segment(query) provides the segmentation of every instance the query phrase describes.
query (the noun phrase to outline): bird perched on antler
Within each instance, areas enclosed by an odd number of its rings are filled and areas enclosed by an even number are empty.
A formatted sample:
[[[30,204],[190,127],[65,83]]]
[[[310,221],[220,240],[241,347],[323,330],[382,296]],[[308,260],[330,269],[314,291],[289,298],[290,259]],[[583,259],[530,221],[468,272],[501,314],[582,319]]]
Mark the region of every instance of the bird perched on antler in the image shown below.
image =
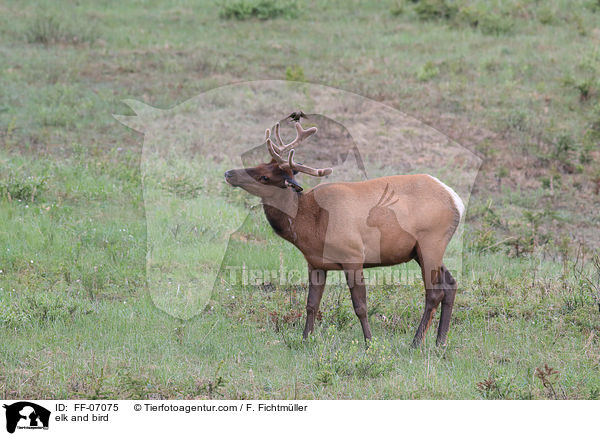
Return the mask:
[[[286,117],[295,122],[299,122],[301,118],[308,118],[308,116],[302,111],[296,111],[291,113],[288,117]]]

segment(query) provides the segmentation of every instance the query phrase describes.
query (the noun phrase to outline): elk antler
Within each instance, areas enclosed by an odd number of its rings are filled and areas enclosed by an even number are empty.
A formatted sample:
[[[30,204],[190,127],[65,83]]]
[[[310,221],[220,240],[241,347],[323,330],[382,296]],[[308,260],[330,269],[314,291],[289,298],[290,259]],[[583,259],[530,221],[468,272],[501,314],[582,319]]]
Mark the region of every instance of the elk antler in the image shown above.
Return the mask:
[[[296,150],[291,150],[288,159],[288,164],[291,169],[296,171],[301,172],[314,176],[320,177],[328,175],[332,173],[332,168],[327,168],[319,169],[310,167],[300,164],[293,162],[293,156]]]
[[[279,154],[280,150],[278,147],[273,144],[270,138],[270,133],[271,135],[270,129],[266,129],[266,132],[265,132],[267,148],[269,152],[275,161],[279,164],[284,164],[287,162]]]
[[[295,126],[297,134],[295,139],[288,144],[284,144],[280,136],[279,128],[280,128],[279,122],[274,127],[275,139],[278,145],[274,144],[271,139],[271,131],[267,128],[265,133],[267,146],[269,152],[273,158],[281,167],[286,166],[294,171],[302,172],[314,176],[320,177],[328,175],[332,173],[332,168],[317,169],[293,162],[294,148],[304,140],[317,132],[317,127],[312,127],[307,129],[303,129],[299,122],[295,122]],[[290,152],[287,161],[281,155],[289,150]]]

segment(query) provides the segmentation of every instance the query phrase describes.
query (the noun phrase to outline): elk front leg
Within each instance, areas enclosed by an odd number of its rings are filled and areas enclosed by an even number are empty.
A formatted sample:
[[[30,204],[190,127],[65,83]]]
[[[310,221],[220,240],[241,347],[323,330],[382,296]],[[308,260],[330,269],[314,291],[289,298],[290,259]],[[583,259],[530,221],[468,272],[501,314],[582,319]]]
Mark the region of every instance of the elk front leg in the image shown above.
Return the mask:
[[[347,282],[351,292],[351,296],[354,310],[361,324],[365,340],[366,341],[370,340],[372,336],[367,316],[366,288],[364,280],[362,265],[360,267],[352,268],[344,268]]]
[[[307,338],[309,334],[313,332],[314,328],[314,323],[315,317],[318,312],[322,296],[326,281],[327,271],[320,269],[315,269],[309,265],[309,288],[307,300],[306,311],[307,313],[306,322],[303,334],[303,339]]]

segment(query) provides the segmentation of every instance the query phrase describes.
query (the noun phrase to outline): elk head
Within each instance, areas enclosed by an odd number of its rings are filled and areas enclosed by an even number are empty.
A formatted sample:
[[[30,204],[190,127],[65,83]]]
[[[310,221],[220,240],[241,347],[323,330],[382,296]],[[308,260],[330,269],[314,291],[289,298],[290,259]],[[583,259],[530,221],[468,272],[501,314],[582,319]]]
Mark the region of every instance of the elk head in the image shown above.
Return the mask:
[[[297,192],[304,190],[294,178],[297,173],[302,172],[314,176],[321,177],[331,174],[332,168],[317,169],[294,162],[293,157],[295,152],[294,148],[304,140],[317,132],[317,127],[312,127],[304,130],[298,121],[295,125],[297,134],[295,139],[288,144],[284,144],[279,133],[279,122],[274,129],[276,145],[272,142],[270,129],[266,129],[265,136],[267,148],[272,158],[270,162],[249,168],[233,169],[225,172],[225,181],[235,187],[240,187],[253,195],[258,196],[264,199],[276,196],[284,189],[292,189]],[[289,151],[287,158],[282,157]]]

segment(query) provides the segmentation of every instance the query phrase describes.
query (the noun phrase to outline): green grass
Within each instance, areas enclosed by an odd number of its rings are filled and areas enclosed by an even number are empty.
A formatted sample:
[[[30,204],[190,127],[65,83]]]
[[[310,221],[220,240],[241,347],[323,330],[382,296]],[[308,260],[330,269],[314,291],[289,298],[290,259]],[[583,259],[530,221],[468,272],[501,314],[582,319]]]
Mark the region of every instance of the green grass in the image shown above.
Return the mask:
[[[580,243],[590,252],[599,247],[596,182],[600,169],[598,150],[599,94],[598,8],[590,1],[540,3],[529,1],[314,2],[307,4],[280,2],[151,2],[116,3],[80,1],[65,14],[57,5],[11,0],[0,5],[0,288],[0,396],[7,398],[556,398],[597,399],[600,391],[600,325],[596,289],[576,273],[574,262]],[[408,348],[423,309],[422,284],[369,285],[370,318],[376,342],[367,351],[340,274],[332,274],[314,337],[300,341],[305,303],[305,263],[296,249],[273,235],[256,203],[222,183],[222,171],[230,167],[226,153],[206,156],[196,162],[176,162],[166,178],[142,178],[140,167],[142,136],[113,120],[112,113],[132,114],[121,101],[131,97],[166,109],[217,86],[253,79],[285,79],[337,87],[376,99],[420,118],[486,156],[468,214],[463,270],[447,349],[435,348],[431,331],[422,349]],[[242,267],[252,271],[302,271],[299,281],[281,285],[277,275],[256,285],[240,282],[227,267]],[[217,281],[212,294],[179,292],[169,283],[187,283],[192,291],[201,279]],[[547,364],[558,371],[551,390],[544,387],[535,370]],[[167,218],[171,210],[182,210],[175,228]],[[407,275],[416,268],[401,266],[394,270]],[[368,161],[375,173],[380,162]]]
[[[228,249],[219,282],[201,314],[183,323],[156,308],[169,296],[146,294],[145,279],[144,248],[146,237],[143,215],[128,215],[120,206],[119,197],[140,196],[135,177],[115,195],[115,184],[98,178],[99,173],[70,161],[65,165],[43,164],[37,169],[29,158],[8,157],[11,166],[32,168],[61,183],[50,183],[39,201],[2,201],[3,222],[10,224],[2,230],[2,258],[0,323],[8,338],[0,349],[3,368],[2,389],[3,397],[86,398],[463,398],[545,398],[550,395],[533,374],[546,363],[560,372],[555,389],[568,398],[591,398],[600,381],[597,370],[600,349],[593,333],[600,325],[592,294],[577,286],[571,277],[560,279],[560,267],[533,259],[508,259],[503,255],[468,255],[447,350],[436,349],[432,334],[419,351],[408,348],[422,309],[423,291],[419,282],[396,286],[370,286],[370,316],[376,343],[366,352],[344,283],[334,272],[322,306],[323,315],[313,338],[305,343],[300,340],[305,295],[304,274],[298,284],[280,285],[276,279],[266,286],[243,283],[239,270],[233,279],[226,266],[245,264],[248,269],[279,270],[281,261],[286,269],[305,266],[295,249],[273,235],[259,210],[249,216]],[[247,211],[241,198],[215,196],[213,200],[234,225],[236,213]],[[168,250],[174,263],[179,254],[197,256],[184,246]],[[493,379],[494,387],[484,391],[476,384]],[[188,230],[186,245],[202,246],[202,240],[195,242]],[[209,389],[220,376],[223,380],[218,390]],[[164,274],[182,278],[176,267]],[[177,238],[167,230],[168,246]],[[169,306],[178,316],[190,315]],[[96,183],[86,180],[85,170]],[[535,268],[538,278],[529,277]],[[223,194],[232,195],[226,185]]]

